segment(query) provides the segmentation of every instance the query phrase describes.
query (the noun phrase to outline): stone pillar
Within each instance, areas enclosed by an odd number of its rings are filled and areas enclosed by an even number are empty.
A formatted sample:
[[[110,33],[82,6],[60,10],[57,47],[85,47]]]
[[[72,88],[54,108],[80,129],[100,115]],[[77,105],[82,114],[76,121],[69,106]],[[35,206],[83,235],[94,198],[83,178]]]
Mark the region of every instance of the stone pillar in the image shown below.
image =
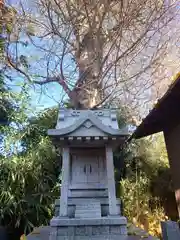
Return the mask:
[[[70,154],[69,147],[64,147],[62,151],[62,175],[61,190],[60,205],[60,209],[59,213],[60,217],[67,217],[68,215],[68,192],[69,184],[70,166]]]
[[[107,171],[108,189],[109,207],[109,215],[118,215],[117,207],[116,202],[116,195],[115,186],[114,171],[113,156],[112,147],[108,146],[106,146],[106,165]]]

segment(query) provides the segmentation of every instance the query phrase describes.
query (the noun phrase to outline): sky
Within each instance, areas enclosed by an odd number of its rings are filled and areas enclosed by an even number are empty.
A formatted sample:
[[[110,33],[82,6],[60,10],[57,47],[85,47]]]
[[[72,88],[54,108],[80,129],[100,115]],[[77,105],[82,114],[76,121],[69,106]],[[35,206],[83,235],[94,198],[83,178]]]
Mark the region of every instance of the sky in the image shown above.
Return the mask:
[[[34,85],[30,84],[30,87],[28,93],[31,99],[30,104],[34,112],[35,111],[40,111],[46,108],[57,106],[64,95],[62,87],[57,83],[49,83],[51,84],[46,84],[42,86],[37,85],[33,84]],[[28,63],[30,64],[30,68],[29,69],[30,73],[35,73],[38,75],[46,75],[46,67],[42,66],[41,65],[41,59],[43,56],[42,52],[37,50],[32,44],[30,44],[25,47],[21,45],[19,45],[19,49],[18,49],[21,54],[28,57]],[[13,91],[18,92],[20,91],[25,79],[27,81],[22,75],[18,74],[15,72],[11,73],[13,76],[13,84],[10,84],[11,87]],[[37,39],[36,40],[37,45],[39,41],[38,39]],[[51,62],[51,67],[53,67],[53,62]],[[24,37],[20,38],[25,41]],[[32,79],[38,80],[36,78],[36,77]],[[39,65],[37,66],[38,61]]]
[[[33,110],[38,111],[40,111],[46,108],[57,106],[61,101],[63,96],[63,99],[67,99],[67,96],[60,85],[56,83],[49,83],[51,84],[46,84],[41,87],[38,85],[34,85],[30,87],[29,94],[31,99],[31,103]],[[19,45],[18,49],[20,53],[21,54],[27,57],[30,64],[30,73],[36,73],[39,75],[46,76],[46,66],[45,64],[46,62],[42,60],[44,56],[44,52],[39,50],[35,47],[28,41],[29,43],[26,47]],[[21,85],[24,81],[24,80],[21,75],[18,75],[13,73],[14,80],[13,85]],[[34,38],[36,44],[43,47],[48,47],[45,45],[51,44],[51,39],[48,39],[42,43],[40,39],[36,38]],[[17,9],[22,9],[19,7],[20,0],[8,0],[6,1],[9,5],[17,7],[15,8]],[[22,2],[28,12],[28,9],[32,9],[33,5],[32,6],[33,0],[32,2],[28,0],[23,0]],[[57,60],[56,58],[50,60],[50,67],[52,70]],[[18,86],[12,86],[13,91],[20,91],[20,87]],[[69,62],[69,59],[66,59],[66,64],[71,66],[74,63]],[[28,38],[22,35],[21,39],[25,41],[29,40]],[[61,49],[59,44],[58,48]],[[39,79],[35,78],[33,79],[37,80]]]
[[[31,104],[32,105],[32,109],[35,111],[39,111],[43,109],[55,106],[57,106],[62,96],[62,89],[60,85],[56,83],[52,83],[42,87],[38,86],[34,86],[30,87],[29,92],[28,92],[31,99],[30,105]],[[34,69],[36,66],[33,65],[33,58],[37,56],[39,59],[42,54],[38,52],[36,48],[29,44],[27,47],[19,46],[19,49],[21,53],[22,54],[29,57],[27,58],[30,59],[31,67]],[[11,87],[13,91],[18,92],[21,90],[21,86],[23,82],[23,78],[20,75],[13,73],[13,77],[14,79],[13,83],[8,84],[11,86]],[[17,7],[20,1],[18,0],[8,0],[5,2],[9,5]],[[45,70],[45,68],[40,68],[42,69],[37,69],[37,73],[42,75]],[[28,2],[29,4],[29,1],[24,0],[23,3]],[[38,38],[35,43],[39,43]]]

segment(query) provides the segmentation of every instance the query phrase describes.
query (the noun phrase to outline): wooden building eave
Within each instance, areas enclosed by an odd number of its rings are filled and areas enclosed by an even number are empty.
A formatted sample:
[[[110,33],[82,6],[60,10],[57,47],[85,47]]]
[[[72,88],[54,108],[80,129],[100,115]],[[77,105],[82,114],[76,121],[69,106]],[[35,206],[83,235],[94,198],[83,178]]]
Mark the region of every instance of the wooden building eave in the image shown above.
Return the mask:
[[[180,121],[180,76],[179,74],[177,78],[172,84],[162,98],[158,100],[157,104],[155,106],[141,123],[137,128],[130,138],[131,139],[133,138],[138,139],[147,136],[169,129],[169,128],[177,125]]]

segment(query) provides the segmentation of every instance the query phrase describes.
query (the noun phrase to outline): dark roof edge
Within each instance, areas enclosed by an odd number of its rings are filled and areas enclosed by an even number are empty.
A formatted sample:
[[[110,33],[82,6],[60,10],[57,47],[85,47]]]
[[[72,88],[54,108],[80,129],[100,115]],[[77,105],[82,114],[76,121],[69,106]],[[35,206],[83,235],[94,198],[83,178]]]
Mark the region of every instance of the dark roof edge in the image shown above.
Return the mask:
[[[128,140],[129,141],[131,141],[133,138],[138,139],[144,137],[146,136],[138,136],[137,134],[142,125],[144,125],[144,124],[148,117],[149,119],[152,114],[153,116],[153,114],[157,109],[165,100],[171,93],[172,91],[176,86],[179,83],[180,79],[180,73],[178,73],[177,75],[176,73],[176,78],[172,84],[170,85],[168,89],[164,94],[158,101],[157,103],[149,113],[143,120],[141,123],[136,129],[133,133]],[[156,133],[158,132],[153,132]]]

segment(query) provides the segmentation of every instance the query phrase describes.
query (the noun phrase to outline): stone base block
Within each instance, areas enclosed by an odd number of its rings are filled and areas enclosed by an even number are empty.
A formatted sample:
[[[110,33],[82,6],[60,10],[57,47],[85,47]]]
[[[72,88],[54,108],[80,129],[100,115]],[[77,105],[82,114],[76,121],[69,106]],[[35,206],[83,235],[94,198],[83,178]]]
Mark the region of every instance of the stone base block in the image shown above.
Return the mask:
[[[104,240],[125,240],[127,236],[127,225],[126,218],[122,217],[106,217],[108,218],[90,219],[69,219],[53,218],[51,221],[51,229],[50,236],[49,240]]]
[[[78,197],[70,198],[69,196],[68,201],[68,217],[71,218],[75,218],[75,212],[77,203],[78,204],[87,204],[87,202],[91,202],[92,200],[92,198],[83,198]],[[109,201],[108,197],[97,197],[93,199],[96,199],[100,201],[101,209],[101,215],[102,217],[106,217],[109,213]],[[60,200],[58,198],[55,203],[55,216],[58,217],[59,215],[60,204]],[[121,213],[121,200],[119,199],[117,199],[116,202],[118,212],[117,213],[120,217]]]

